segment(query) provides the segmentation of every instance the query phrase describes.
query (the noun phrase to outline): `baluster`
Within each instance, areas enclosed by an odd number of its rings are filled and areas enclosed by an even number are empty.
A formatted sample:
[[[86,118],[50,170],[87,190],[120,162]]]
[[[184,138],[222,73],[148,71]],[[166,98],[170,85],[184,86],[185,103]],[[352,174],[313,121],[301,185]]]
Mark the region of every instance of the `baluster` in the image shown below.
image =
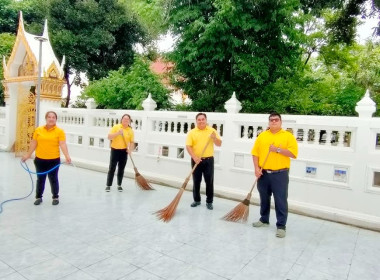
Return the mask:
[[[182,134],[184,133],[184,127],[185,123],[184,122],[180,122],[180,129],[179,133]]]
[[[332,132],[330,130],[326,130],[326,142],[325,144],[329,146],[331,146],[331,138]]]
[[[308,130],[309,129],[305,128],[303,130],[303,138],[302,142],[303,144],[307,144],[308,133],[307,135]]]
[[[322,144],[322,142],[320,142],[320,139],[322,139],[321,136],[321,130],[319,129],[314,129],[314,131],[315,131],[313,144],[315,145]]]
[[[345,132],[342,130],[338,130],[338,133],[336,141],[337,141],[337,146],[339,147],[343,147],[344,145],[344,136]]]

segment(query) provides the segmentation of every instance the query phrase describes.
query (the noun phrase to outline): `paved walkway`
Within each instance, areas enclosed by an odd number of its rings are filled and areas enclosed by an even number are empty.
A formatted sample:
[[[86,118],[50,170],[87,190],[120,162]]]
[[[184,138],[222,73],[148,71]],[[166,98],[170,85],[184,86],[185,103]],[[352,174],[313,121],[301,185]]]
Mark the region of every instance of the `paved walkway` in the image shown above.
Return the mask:
[[[274,216],[270,227],[257,229],[250,224],[257,220],[259,210],[257,206],[250,206],[249,224],[239,224],[223,221],[221,217],[236,206],[238,202],[215,198],[213,212],[206,209],[203,197],[202,205],[193,209],[189,207],[193,197],[190,192],[184,192],[173,220],[168,223],[159,222],[152,213],[170,203],[179,190],[154,184],[156,191],[140,191],[131,179],[123,180],[124,192],[120,193],[113,188],[109,194],[104,191],[106,174],[64,165],[60,169],[61,196],[59,206],[51,206],[50,186],[47,182],[43,204],[34,207],[34,194],[23,200],[6,203],[0,216],[0,279],[14,280],[29,279],[43,279],[88,280],[92,279],[155,280],[163,279],[196,280],[250,279],[297,280],[325,279],[334,280],[361,280],[380,279],[380,233],[293,214],[289,214],[287,236],[283,239],[275,238]],[[11,153],[0,152],[0,201],[27,195],[31,189],[30,178],[20,165],[20,160]],[[30,159],[27,165],[35,170]]]

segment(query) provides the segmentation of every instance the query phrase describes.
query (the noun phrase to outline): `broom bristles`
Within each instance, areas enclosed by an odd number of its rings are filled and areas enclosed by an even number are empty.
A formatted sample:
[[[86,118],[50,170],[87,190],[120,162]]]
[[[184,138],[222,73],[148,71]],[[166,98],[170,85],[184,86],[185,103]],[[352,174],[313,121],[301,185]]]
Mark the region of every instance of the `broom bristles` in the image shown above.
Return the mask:
[[[137,168],[134,168],[135,172],[135,180],[136,184],[141,188],[139,189],[146,190],[154,190],[154,189],[150,184],[137,170]]]
[[[224,216],[221,218],[224,220],[234,222],[240,222],[244,223],[247,221],[249,214],[249,208],[250,200],[249,201],[248,197],[250,198],[250,195],[247,195],[249,196],[243,201],[241,202],[234,208]]]
[[[184,191],[184,188],[182,187],[181,186],[180,190],[176,196],[170,204],[166,207],[154,213],[159,218],[157,219],[161,220],[165,222],[169,222],[171,220],[175,213],[180,200],[182,195]]]

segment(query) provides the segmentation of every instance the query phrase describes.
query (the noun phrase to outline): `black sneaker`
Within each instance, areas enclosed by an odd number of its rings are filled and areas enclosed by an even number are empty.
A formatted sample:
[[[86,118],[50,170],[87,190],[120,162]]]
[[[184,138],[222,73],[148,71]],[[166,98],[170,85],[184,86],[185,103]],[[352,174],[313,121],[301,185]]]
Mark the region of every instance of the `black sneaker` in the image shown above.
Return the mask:
[[[123,191],[123,188],[120,186],[118,186],[118,191],[121,192]]]
[[[213,210],[213,204],[211,203],[206,203],[206,205],[209,210]]]
[[[202,203],[200,202],[196,202],[194,201],[191,205],[191,207],[196,207]]]
[[[37,198],[34,203],[34,205],[40,205],[42,202],[42,198]]]
[[[106,192],[110,192],[110,186],[107,186],[105,190]]]
[[[59,204],[59,200],[57,199],[53,199],[52,204],[53,205],[58,205]]]

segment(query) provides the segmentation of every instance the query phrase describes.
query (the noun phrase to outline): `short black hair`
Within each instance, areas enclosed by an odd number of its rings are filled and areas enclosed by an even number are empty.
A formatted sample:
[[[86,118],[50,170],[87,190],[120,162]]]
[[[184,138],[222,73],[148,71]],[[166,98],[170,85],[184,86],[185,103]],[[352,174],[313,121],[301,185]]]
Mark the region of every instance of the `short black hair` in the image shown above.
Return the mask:
[[[207,117],[205,113],[200,112],[200,113],[197,114],[195,119],[197,120],[198,117],[202,115],[207,119]]]
[[[278,113],[274,111],[275,112],[271,112],[268,118],[269,119],[274,116],[278,116],[280,119],[281,120],[282,120],[281,115]]]

